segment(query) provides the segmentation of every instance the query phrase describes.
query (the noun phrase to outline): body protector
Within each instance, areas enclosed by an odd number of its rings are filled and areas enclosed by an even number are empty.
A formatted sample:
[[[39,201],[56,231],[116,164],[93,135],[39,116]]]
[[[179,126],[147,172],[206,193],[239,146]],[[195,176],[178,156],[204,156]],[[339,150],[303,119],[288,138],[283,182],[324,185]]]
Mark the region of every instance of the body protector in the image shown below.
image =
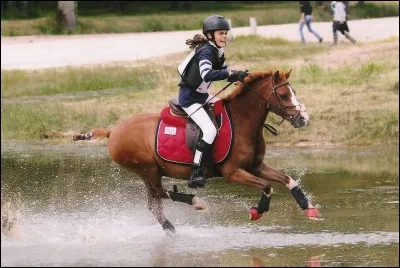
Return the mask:
[[[181,79],[179,86],[187,87],[198,91],[202,93],[207,90],[209,85],[212,81],[204,81],[201,75],[199,64],[198,54],[204,50],[210,51],[213,55],[212,69],[216,70],[220,70],[225,68],[224,63],[225,59],[223,54],[220,58],[217,48],[209,43],[205,43],[197,48],[187,56],[185,60],[179,65],[178,69]],[[206,85],[202,85],[203,82]]]

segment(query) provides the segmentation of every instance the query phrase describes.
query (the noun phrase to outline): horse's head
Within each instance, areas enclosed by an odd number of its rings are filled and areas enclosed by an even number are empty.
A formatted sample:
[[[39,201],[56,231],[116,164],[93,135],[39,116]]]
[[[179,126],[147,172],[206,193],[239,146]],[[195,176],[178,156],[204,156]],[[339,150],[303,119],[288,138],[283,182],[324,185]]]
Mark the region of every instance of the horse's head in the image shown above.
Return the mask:
[[[305,105],[299,102],[296,96],[295,91],[290,85],[288,79],[290,75],[291,71],[285,73],[281,73],[277,70],[271,78],[271,89],[266,92],[264,97],[268,103],[267,105],[270,110],[276,114],[287,120],[296,128],[305,126],[308,122],[309,118],[305,108]]]
[[[292,70],[286,73],[277,71],[273,74],[272,72],[257,72],[251,73],[245,78],[243,83],[240,83],[237,89],[229,95],[222,99],[228,102],[238,98],[240,96],[247,96],[246,92],[251,92],[258,96],[256,97],[258,101],[265,105],[267,109],[278,115],[287,120],[296,128],[305,126],[308,123],[309,117],[305,109],[305,105],[299,102],[296,97],[294,89],[290,85],[288,79]]]

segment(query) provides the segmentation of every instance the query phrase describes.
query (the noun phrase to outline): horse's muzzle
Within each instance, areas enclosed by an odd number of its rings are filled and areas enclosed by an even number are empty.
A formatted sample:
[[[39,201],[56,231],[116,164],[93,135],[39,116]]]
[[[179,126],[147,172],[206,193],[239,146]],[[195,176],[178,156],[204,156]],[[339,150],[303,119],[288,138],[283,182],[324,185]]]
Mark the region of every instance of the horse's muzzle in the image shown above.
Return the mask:
[[[304,111],[300,111],[294,119],[293,122],[293,126],[296,128],[303,127],[308,124],[309,118],[308,114]]]

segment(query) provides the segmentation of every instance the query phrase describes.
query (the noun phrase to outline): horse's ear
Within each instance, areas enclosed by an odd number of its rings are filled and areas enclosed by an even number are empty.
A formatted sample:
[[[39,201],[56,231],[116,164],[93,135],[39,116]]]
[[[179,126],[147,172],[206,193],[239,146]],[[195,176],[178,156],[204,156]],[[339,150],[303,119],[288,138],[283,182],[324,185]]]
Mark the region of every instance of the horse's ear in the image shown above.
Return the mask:
[[[287,80],[290,76],[290,74],[292,70],[291,68],[290,71],[286,73],[285,74]]]
[[[274,75],[274,80],[278,80],[280,78],[279,71],[279,70],[275,72]]]

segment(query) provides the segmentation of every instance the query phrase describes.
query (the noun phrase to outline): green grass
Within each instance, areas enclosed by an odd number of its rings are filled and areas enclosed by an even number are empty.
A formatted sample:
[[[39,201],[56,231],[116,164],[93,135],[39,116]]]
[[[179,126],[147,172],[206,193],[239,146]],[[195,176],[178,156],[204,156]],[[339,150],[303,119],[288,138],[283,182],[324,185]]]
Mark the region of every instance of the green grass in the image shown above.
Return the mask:
[[[252,36],[243,36],[236,39],[226,49],[226,56],[231,67],[266,71],[280,69],[286,71],[292,69],[290,83],[296,89],[299,100],[304,102],[310,115],[310,123],[306,128],[294,129],[287,121],[277,128],[281,118],[273,114],[268,117],[267,123],[273,124],[278,130],[279,134],[276,138],[264,130],[267,142],[294,143],[298,141],[327,142],[350,145],[398,144],[399,126],[398,117],[399,89],[398,40],[389,39],[385,41],[353,45],[349,43],[333,48],[326,45],[310,44],[302,48],[297,43],[276,38],[268,39]],[[33,140],[63,133],[87,131],[94,127],[113,127],[120,119],[143,113],[159,113],[167,104],[168,99],[177,96],[179,77],[175,68],[187,53],[178,53],[156,60],[143,61],[135,64],[104,65],[87,68],[68,68],[48,69],[40,71],[2,71],[2,111],[1,115],[2,127],[2,140]],[[346,58],[340,59],[333,65],[325,66],[319,62],[318,57],[328,55],[331,51],[334,59],[350,48],[361,52],[350,60]],[[226,83],[222,81],[213,83],[211,90],[215,95]],[[376,52],[386,44],[391,44],[382,50],[392,57]],[[221,96],[231,93],[234,89],[230,86]],[[362,55],[369,55],[365,59]]]
[[[136,89],[150,88],[154,87],[156,83],[155,73],[150,66],[143,68],[136,68],[134,72],[127,68],[121,67],[115,65],[110,67],[99,67],[95,69],[85,68],[72,68],[50,69],[29,72],[17,70],[13,71],[6,71],[2,72],[1,83],[2,93],[2,98],[26,96],[39,96],[90,91],[96,91],[105,89],[116,88]]]

